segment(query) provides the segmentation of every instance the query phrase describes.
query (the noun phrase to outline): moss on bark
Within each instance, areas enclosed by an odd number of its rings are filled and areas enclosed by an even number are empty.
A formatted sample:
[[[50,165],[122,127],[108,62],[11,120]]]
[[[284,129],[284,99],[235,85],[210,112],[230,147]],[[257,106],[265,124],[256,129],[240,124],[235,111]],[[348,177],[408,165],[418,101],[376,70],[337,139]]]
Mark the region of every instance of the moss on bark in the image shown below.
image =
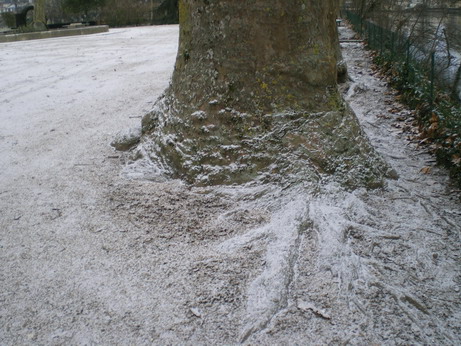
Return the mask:
[[[180,17],[180,43],[171,85],[158,100],[153,111],[143,118],[143,144],[150,156],[173,175],[197,184],[222,184],[243,183],[255,180],[289,182],[303,180],[315,181],[330,176],[349,186],[379,186],[387,167],[369,145],[362,133],[354,115],[344,104],[336,86],[337,77],[338,39],[335,22],[336,2],[332,0],[320,2],[269,0],[257,0],[244,4],[232,0],[210,1],[182,0],[179,7]]]

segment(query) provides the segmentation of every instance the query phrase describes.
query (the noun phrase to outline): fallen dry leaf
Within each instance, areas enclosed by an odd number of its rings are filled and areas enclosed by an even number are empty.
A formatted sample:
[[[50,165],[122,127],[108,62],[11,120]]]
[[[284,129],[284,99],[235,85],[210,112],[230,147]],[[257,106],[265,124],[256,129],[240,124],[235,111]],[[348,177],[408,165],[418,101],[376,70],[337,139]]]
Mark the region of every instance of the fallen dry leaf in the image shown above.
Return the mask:
[[[438,116],[434,113],[433,112],[430,120],[431,123],[437,123],[439,120]]]
[[[432,167],[423,167],[420,171],[421,173],[426,174],[430,174],[432,169]]]
[[[461,165],[461,156],[457,155],[453,155],[452,160],[453,164],[457,165]]]

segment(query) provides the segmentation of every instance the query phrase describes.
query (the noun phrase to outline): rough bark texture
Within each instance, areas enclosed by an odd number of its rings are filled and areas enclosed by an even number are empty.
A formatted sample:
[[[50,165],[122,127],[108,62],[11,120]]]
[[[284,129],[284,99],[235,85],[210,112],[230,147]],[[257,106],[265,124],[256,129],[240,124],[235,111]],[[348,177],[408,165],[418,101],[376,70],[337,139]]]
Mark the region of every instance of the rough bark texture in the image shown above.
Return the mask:
[[[317,179],[323,175],[341,172],[339,180],[353,185],[365,183],[375,185],[384,166],[363,137],[354,116],[343,103],[336,88],[338,52],[338,39],[335,22],[337,7],[336,1],[274,0],[254,0],[249,3],[230,0],[213,1],[181,0],[180,5],[180,43],[172,82],[169,88],[157,102],[154,110],[143,119],[144,147],[149,156],[175,176],[200,184],[242,183],[258,178],[264,180],[282,180]]]
[[[33,24],[36,30],[46,30],[46,26],[45,5],[45,0],[35,0],[34,5],[34,9]]]
[[[336,83],[336,66],[337,37],[335,27],[329,24],[334,22],[333,11],[326,1],[308,7],[301,1],[254,1],[249,4],[229,0],[211,2],[207,6],[206,1],[183,1],[180,8],[181,16],[180,45],[173,82],[174,93],[180,102],[213,111],[216,105],[209,105],[211,95],[222,104],[252,112],[282,110],[289,108],[313,109],[322,106],[326,87],[333,87]]]

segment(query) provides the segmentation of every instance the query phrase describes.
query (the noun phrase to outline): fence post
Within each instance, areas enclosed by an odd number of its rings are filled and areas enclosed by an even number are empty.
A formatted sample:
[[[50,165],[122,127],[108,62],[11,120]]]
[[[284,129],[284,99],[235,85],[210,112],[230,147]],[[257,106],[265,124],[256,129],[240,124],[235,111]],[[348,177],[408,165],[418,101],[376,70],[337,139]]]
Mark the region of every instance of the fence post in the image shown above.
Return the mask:
[[[369,44],[370,41],[370,24],[367,20],[365,23],[365,31],[367,38]]]
[[[434,89],[435,71],[435,53],[434,50],[431,54],[431,61],[430,80],[430,104],[431,110],[433,109],[434,99]]]
[[[377,26],[373,24],[373,49],[376,49],[377,37],[376,38],[377,34]]]
[[[406,65],[409,66],[410,60],[410,44],[409,40],[407,40],[406,45]]]
[[[406,81],[411,83],[412,79],[411,73],[410,58],[411,51],[410,50],[410,43],[409,38],[406,42],[406,66],[405,64]]]
[[[393,32],[391,32],[391,61],[394,61],[395,41],[395,33]]]
[[[374,49],[373,48],[373,44],[374,44],[373,38],[373,34],[374,30],[373,25],[372,23],[369,23],[369,44],[370,48]]]

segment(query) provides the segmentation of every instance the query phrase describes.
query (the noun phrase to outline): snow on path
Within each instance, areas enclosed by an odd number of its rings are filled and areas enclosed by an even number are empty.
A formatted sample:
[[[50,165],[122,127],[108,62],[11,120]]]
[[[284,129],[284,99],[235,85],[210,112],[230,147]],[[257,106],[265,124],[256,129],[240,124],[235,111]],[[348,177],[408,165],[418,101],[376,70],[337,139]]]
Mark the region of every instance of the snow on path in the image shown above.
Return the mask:
[[[346,192],[336,186],[323,186],[321,194],[314,196],[310,191],[293,190],[291,199],[304,201],[304,208],[286,207],[273,215],[273,220],[266,226],[247,233],[257,239],[261,238],[261,232],[272,241],[268,241],[265,269],[248,287],[247,323],[243,328],[243,339],[251,343],[270,344],[276,342],[287,344],[302,342],[314,343],[393,344],[458,344],[461,340],[461,302],[460,298],[461,274],[460,257],[461,209],[458,193],[451,189],[445,172],[433,166],[434,160],[428,153],[407,141],[404,133],[394,127],[400,117],[410,112],[397,103],[392,92],[371,68],[371,59],[360,42],[343,43],[344,56],[348,63],[352,80],[346,93],[346,99],[357,115],[372,144],[396,171],[400,179],[389,180],[384,190]],[[316,316],[315,322],[303,325],[299,318],[292,318],[301,311]],[[352,38],[354,34],[349,28],[341,27],[342,39]],[[233,244],[242,240],[248,246],[248,235],[229,240]],[[431,165],[431,174],[423,174],[422,169]],[[280,224],[280,212],[289,218]],[[393,110],[396,107],[402,110],[397,115]]]
[[[105,240],[96,241],[94,233],[112,228],[110,215],[105,215],[97,206],[108,186],[118,175],[120,165],[109,143],[120,129],[140,124],[140,119],[151,107],[152,103],[168,84],[177,50],[178,26],[163,26],[111,30],[107,33],[84,36],[0,44],[0,255],[1,263],[0,344],[42,343],[46,344],[61,343],[71,340],[84,344],[88,334],[91,342],[102,340],[84,328],[71,326],[69,331],[58,326],[66,322],[65,314],[76,315],[87,303],[80,292],[92,291],[94,296],[110,297],[116,286],[104,289],[104,284],[117,278],[119,271],[111,271],[112,263],[100,255],[108,246]]]

